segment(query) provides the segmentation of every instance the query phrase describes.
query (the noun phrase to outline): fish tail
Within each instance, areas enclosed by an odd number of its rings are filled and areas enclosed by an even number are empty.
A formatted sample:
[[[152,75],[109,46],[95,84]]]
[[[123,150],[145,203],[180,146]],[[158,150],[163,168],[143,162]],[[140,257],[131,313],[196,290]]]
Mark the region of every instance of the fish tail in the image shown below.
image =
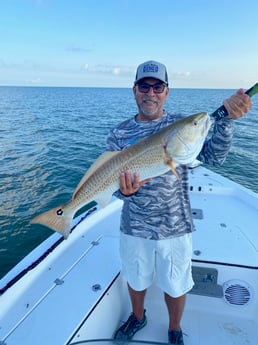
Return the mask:
[[[60,207],[54,208],[37,216],[30,221],[31,224],[40,224],[48,227],[54,230],[55,231],[59,232],[66,238],[68,237],[71,229],[72,222],[75,212],[75,211],[70,209],[63,206],[58,206]]]

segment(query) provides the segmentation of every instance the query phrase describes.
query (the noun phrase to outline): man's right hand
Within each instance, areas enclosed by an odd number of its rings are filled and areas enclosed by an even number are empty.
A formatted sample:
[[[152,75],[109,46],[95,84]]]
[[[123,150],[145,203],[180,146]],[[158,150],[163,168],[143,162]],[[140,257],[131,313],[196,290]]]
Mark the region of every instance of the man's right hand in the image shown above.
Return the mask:
[[[130,169],[128,169],[120,175],[120,191],[123,195],[128,196],[135,194],[141,186],[150,181],[151,181],[151,178],[146,179],[142,181],[140,181],[140,174],[138,173],[137,172],[132,175],[132,173]]]

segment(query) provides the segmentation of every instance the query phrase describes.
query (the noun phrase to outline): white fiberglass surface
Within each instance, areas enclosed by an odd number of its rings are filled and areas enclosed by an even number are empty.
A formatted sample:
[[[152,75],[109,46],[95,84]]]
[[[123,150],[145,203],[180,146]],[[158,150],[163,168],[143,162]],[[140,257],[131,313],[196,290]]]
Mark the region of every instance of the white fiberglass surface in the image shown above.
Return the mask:
[[[223,299],[219,298],[210,298],[202,296],[192,295],[188,295],[185,309],[182,321],[182,328],[184,335],[184,341],[185,345],[230,345],[228,344],[241,345],[245,344],[252,345],[257,345],[258,333],[258,322],[254,315],[248,311],[248,307],[238,306],[240,307],[230,306],[226,305]],[[153,341],[163,343],[168,341],[167,335],[168,327],[168,319],[166,306],[163,297],[163,293],[158,289],[153,287],[148,291],[146,303],[146,312],[148,323],[146,327],[141,330],[134,336],[134,340]]]

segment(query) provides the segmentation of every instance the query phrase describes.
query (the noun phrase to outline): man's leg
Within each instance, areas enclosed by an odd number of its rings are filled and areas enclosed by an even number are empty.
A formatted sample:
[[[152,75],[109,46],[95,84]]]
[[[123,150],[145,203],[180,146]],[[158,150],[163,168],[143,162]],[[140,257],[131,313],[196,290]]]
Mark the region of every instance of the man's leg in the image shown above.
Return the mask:
[[[139,320],[142,320],[144,316],[144,301],[147,289],[146,291],[146,289],[142,291],[137,291],[131,288],[129,284],[128,285],[128,289],[131,301],[133,313],[135,317]]]
[[[146,290],[141,291],[137,291],[131,288],[128,283],[128,288],[131,300],[131,301],[133,312],[129,317],[127,321],[115,332],[114,337],[116,339],[126,341],[131,340],[134,335],[137,332],[144,327],[147,323],[147,319],[145,315],[144,304],[144,299],[146,294]]]
[[[186,294],[176,298],[174,298],[170,296],[166,293],[164,293],[166,305],[167,305],[169,317],[169,331],[173,330],[176,331],[180,331],[181,329],[180,324],[184,308],[186,298]]]

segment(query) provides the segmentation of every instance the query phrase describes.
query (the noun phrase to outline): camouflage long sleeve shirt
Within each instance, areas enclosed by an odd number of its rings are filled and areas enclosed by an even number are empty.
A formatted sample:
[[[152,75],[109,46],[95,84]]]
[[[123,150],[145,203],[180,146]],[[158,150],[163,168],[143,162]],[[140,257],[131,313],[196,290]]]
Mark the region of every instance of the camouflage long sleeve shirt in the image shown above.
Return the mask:
[[[188,177],[188,166],[181,165],[176,168],[179,179],[170,171],[160,176],[154,178],[149,182],[144,185],[133,195],[128,197],[117,191],[114,195],[124,201],[121,216],[120,230],[126,234],[154,240],[160,240],[180,236],[195,230],[192,218],[189,196]],[[146,122],[140,122],[133,118],[127,120],[121,123],[110,131],[107,140],[107,150],[112,151],[122,150],[136,142],[156,132],[183,117],[182,116],[164,112],[163,116],[157,120]],[[230,148],[233,134],[233,120],[225,118],[216,122],[208,135],[201,151],[197,158],[202,162],[215,165],[223,163]]]

